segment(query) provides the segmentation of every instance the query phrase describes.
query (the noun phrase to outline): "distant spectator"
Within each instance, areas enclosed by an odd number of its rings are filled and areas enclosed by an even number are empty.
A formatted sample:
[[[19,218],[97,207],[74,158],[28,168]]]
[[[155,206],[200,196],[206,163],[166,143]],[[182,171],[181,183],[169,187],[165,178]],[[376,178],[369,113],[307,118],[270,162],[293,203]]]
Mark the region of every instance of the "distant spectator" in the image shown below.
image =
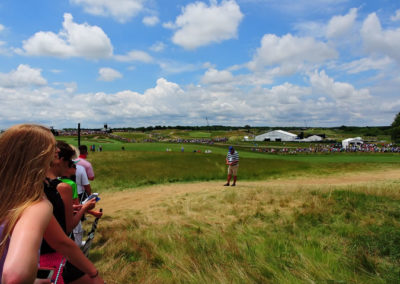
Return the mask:
[[[76,164],[76,171],[75,182],[76,180],[78,195],[80,203],[81,202],[85,199],[92,193],[91,186],[89,181],[84,167],[78,164]]]
[[[79,148],[80,153],[78,162],[76,163],[84,167],[87,174],[88,179],[92,181],[95,177],[93,169],[91,164],[87,159],[88,154],[87,147],[86,145],[80,145]]]
[[[228,164],[228,172],[227,183],[223,185],[225,186],[229,186],[230,184],[231,179],[233,176],[233,181],[232,186],[234,186],[236,185],[237,177],[237,173],[239,165],[239,155],[237,151],[231,146],[229,146],[229,150],[227,154],[226,161],[227,166]]]

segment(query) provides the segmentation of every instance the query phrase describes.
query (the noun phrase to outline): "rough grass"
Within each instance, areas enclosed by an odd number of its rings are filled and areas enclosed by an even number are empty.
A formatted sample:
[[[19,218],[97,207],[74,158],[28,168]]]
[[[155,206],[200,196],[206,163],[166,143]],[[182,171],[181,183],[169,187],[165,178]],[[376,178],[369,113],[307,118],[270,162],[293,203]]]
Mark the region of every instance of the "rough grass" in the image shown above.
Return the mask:
[[[154,204],[147,210],[143,211],[127,208],[112,218],[107,216],[101,223],[91,256],[105,276],[107,283],[335,283],[398,283],[400,262],[400,195],[397,182],[352,186],[335,186],[325,187],[321,185],[309,186],[242,186],[225,190],[211,190],[175,195],[166,195],[165,200]]]
[[[90,153],[89,158],[95,168],[96,179],[93,183],[93,187],[100,191],[115,191],[149,185],[182,182],[221,180],[225,179],[227,174],[227,168],[225,164],[225,155],[187,152],[159,152],[137,151],[115,151]],[[307,160],[300,157],[296,159],[285,159],[278,157],[270,157],[265,159],[260,158],[244,157],[240,160],[239,176],[241,180],[261,180],[312,175],[330,175],[342,172],[350,173],[351,172],[381,169],[385,167],[400,166],[400,162],[393,165],[391,161],[385,163],[378,157],[381,163],[370,158],[350,157],[337,157],[337,161],[331,158],[311,158]]]

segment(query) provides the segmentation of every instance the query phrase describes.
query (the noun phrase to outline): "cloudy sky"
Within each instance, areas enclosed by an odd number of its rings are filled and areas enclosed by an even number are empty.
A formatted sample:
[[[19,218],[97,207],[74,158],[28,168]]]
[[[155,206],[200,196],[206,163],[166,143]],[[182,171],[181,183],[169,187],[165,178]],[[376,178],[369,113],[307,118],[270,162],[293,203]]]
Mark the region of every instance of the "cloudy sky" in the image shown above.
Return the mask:
[[[350,125],[365,126],[390,125],[400,108],[400,0],[201,0],[46,0],[27,1],[17,0],[0,0],[0,128],[23,122],[34,122],[58,128],[75,127],[79,121],[82,127],[100,127],[106,122],[111,127],[198,125],[214,124],[237,126],[331,126]]]

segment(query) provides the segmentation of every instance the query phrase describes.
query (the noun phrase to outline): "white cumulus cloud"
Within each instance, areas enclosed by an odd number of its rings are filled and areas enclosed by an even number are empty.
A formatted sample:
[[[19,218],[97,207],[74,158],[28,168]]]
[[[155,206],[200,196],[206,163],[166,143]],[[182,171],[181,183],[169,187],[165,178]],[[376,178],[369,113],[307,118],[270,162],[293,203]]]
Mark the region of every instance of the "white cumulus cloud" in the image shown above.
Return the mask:
[[[140,62],[149,63],[153,61],[153,58],[147,53],[143,51],[135,50],[133,50],[124,55],[116,55],[114,56],[117,61],[126,62],[138,61]]]
[[[388,57],[381,58],[377,59],[371,58],[365,57],[367,58],[362,58],[358,60],[355,60],[351,62],[342,64],[342,65],[338,67],[343,70],[345,70],[350,74],[354,74],[366,71],[373,70],[384,70],[393,63],[393,60]]]
[[[370,94],[368,89],[362,89],[358,90],[350,84],[345,82],[337,82],[332,78],[327,75],[324,71],[319,72],[315,71],[314,73],[310,75],[310,81],[313,88],[316,93],[320,95],[325,95],[335,100],[340,103],[345,103],[349,105],[356,104],[362,104],[367,100],[371,98]]]
[[[256,53],[253,58],[252,62],[249,63],[249,68],[254,70],[266,66],[281,65],[279,64],[297,66],[303,63],[322,63],[327,60],[336,58],[338,55],[336,50],[325,43],[310,37],[298,37],[288,34],[281,37],[271,34],[265,34],[261,41],[261,47],[257,49]]]
[[[156,16],[146,16],[148,17],[144,17],[142,21],[146,26],[154,26],[158,24],[159,22],[159,18]]]
[[[177,17],[174,24],[168,23],[163,25],[165,27],[177,29],[171,40],[176,44],[186,49],[196,49],[198,47],[220,42],[237,37],[237,29],[243,17],[243,15],[237,3],[233,0],[223,0],[218,6],[217,1],[211,1],[210,6],[208,6],[202,2],[197,2],[189,4],[182,9],[182,14]]]
[[[42,86],[47,84],[47,80],[42,77],[40,69],[31,68],[29,65],[20,64],[17,69],[12,71],[8,73],[0,73],[0,87],[10,88],[14,88],[32,86]]]
[[[90,26],[88,23],[80,24],[75,23],[71,14],[66,13],[64,16],[63,29],[57,34],[50,32],[45,32],[41,31],[36,33],[31,37],[23,42],[23,51],[19,52],[27,55],[65,57],[82,57],[92,59],[107,58],[111,56],[113,52],[113,48],[110,40],[101,28],[97,26]]]
[[[209,84],[217,84],[233,82],[231,81],[234,79],[232,74],[228,71],[225,70],[219,71],[213,68],[211,68],[207,70],[202,79],[201,78],[202,83]]]
[[[304,119],[315,124],[338,125],[345,123],[368,121],[371,113],[379,114],[385,101],[370,104],[369,90],[356,88],[348,83],[335,81],[323,71],[310,73],[310,85],[301,86],[287,82],[267,88],[258,86],[245,88],[235,87],[237,78],[223,70],[210,69],[206,72],[221,79],[204,86],[191,84],[186,86],[181,86],[164,78],[159,78],[154,86],[141,93],[129,90],[112,93],[101,92],[93,93],[77,93],[77,85],[73,83],[60,84],[57,89],[44,85],[28,88],[6,88],[0,85],[0,120],[15,123],[23,121],[40,122],[58,127],[70,127],[75,123],[79,122],[86,127],[97,127],[106,121],[114,127],[132,125],[202,125],[205,114],[210,119],[210,123],[219,124],[241,125],[244,121],[252,125],[304,125]],[[54,112],[54,108],[63,105],[63,112]]]
[[[400,8],[398,11],[397,9],[395,15],[391,17],[391,20],[394,21],[400,21]]]
[[[103,81],[110,82],[123,77],[121,73],[114,69],[105,67],[99,69],[99,75],[98,80]]]
[[[361,34],[363,41],[364,46],[367,51],[373,54],[384,55],[388,56],[400,62],[400,28],[394,29],[390,29],[384,30],[381,25],[376,13],[371,13],[364,22],[361,29]]]
[[[119,22],[124,23],[128,21],[135,16],[144,9],[143,3],[146,1],[144,0],[85,0],[70,0],[71,3],[82,6],[87,13],[100,16],[111,17]]]
[[[357,17],[357,9],[355,8],[351,8],[353,9],[350,9],[349,13],[343,16],[334,16],[329,22],[327,27],[326,34],[328,38],[337,38],[350,33],[351,32]]]

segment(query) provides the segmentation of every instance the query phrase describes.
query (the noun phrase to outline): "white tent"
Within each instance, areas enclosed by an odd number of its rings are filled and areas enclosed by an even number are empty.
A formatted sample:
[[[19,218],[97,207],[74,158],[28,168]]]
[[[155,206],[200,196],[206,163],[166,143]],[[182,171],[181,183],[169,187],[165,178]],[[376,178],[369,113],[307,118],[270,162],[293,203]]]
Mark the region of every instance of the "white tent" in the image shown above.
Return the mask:
[[[321,141],[324,139],[320,136],[316,135],[311,135],[313,136],[310,136],[301,140],[301,141],[308,142],[312,142]]]
[[[353,138],[348,138],[343,140],[342,143],[342,147],[346,149],[347,148],[352,145],[357,146],[358,146],[364,143],[361,137],[357,137]]]
[[[297,137],[297,135],[281,130],[275,130],[263,134],[261,135],[256,136],[254,140],[257,141],[294,141]]]

